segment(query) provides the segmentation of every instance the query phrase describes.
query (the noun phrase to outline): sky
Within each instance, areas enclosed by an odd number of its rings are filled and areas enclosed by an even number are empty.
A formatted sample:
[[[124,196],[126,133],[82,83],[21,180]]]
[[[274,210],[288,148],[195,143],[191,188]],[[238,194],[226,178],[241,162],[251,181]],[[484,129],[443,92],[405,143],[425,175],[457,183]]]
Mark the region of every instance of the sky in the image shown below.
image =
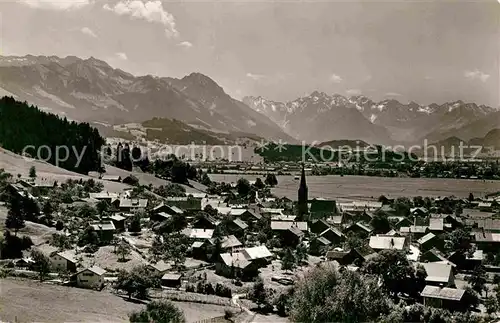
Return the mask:
[[[394,98],[404,102],[413,101],[424,104],[461,100],[500,107],[499,67],[500,53],[500,4],[496,1],[446,1],[343,1],[203,0],[10,0],[0,2],[0,47],[2,55],[73,55],[85,58],[92,56],[107,61],[110,65],[138,75],[150,74],[160,76],[182,77],[192,72],[200,72],[209,76],[221,85],[227,93],[239,99],[247,95],[259,96],[278,101],[293,100],[317,90],[332,94],[353,95],[362,94],[376,100]]]

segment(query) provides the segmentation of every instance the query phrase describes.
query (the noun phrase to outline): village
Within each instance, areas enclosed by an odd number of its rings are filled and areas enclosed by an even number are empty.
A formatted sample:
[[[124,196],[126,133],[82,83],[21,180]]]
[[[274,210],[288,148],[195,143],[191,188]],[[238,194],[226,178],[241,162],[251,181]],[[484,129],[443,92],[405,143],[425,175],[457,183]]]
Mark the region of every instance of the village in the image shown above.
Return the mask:
[[[236,183],[211,183],[210,189],[186,192],[180,184],[167,184],[160,196],[138,184],[136,178],[104,175],[97,179],[73,180],[61,183],[38,177],[33,167],[28,174],[16,177],[0,171],[0,214],[5,222],[5,232],[1,250],[1,276],[38,280],[48,283],[98,291],[109,290],[129,298],[161,297],[178,301],[212,303],[226,306],[231,309],[224,317],[244,316],[249,323],[257,312],[287,317],[291,306],[289,296],[298,279],[317,266],[329,265],[341,270],[381,274],[382,283],[393,296],[429,307],[446,309],[451,312],[472,310],[483,315],[491,315],[499,311],[500,271],[500,194],[476,197],[471,194],[468,199],[449,197],[432,198],[424,197],[387,199],[381,191],[377,201],[359,200],[339,201],[308,197],[306,170],[302,165],[297,201],[274,196],[268,192],[273,180],[240,180]],[[413,279],[417,286],[415,291],[394,283],[395,278],[388,279],[378,268],[391,268],[401,266],[398,258],[418,273],[400,279]],[[134,183],[124,190],[112,192],[104,189],[102,182]],[[22,230],[31,223],[44,227],[44,235],[31,237]]]

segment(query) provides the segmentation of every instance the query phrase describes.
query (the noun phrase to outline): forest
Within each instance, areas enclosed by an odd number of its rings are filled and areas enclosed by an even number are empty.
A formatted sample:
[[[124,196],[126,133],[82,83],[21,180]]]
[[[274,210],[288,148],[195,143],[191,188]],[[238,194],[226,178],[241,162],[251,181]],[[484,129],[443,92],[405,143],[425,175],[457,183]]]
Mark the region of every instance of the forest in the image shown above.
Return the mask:
[[[98,130],[92,127],[87,123],[79,123],[62,118],[53,114],[44,112],[32,105],[18,101],[11,97],[3,97],[0,101],[0,146],[17,154],[28,152],[30,157],[40,159],[62,168],[84,174],[90,171],[98,171],[102,168],[99,151],[106,140],[99,134]],[[31,146],[29,150],[25,150],[27,146]],[[67,149],[58,147],[67,147]]]

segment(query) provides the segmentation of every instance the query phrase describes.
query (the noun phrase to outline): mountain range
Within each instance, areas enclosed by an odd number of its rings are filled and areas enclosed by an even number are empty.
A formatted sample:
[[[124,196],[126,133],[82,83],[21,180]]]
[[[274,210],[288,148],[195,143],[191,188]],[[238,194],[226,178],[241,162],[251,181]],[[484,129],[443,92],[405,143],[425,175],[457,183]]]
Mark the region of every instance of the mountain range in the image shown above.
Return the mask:
[[[485,136],[488,131],[496,127],[500,127],[500,111],[484,105],[480,105],[458,101],[441,104],[420,105],[414,102],[405,104],[393,99],[376,102],[364,96],[345,97],[337,94],[329,95],[323,92],[315,91],[309,95],[289,102],[278,102],[258,97],[244,97],[242,101],[255,110],[267,116],[293,137],[302,139],[311,142],[318,142],[336,139],[345,139],[362,140],[373,143],[391,144],[404,142],[417,143],[426,139],[430,142],[438,141],[454,135],[465,140]]]
[[[376,102],[362,95],[347,97],[337,94],[331,95],[317,91],[289,102],[278,102],[259,97],[246,97],[239,101],[228,95],[221,86],[209,77],[200,73],[192,73],[182,78],[137,76],[112,67],[104,61],[94,58],[83,59],[73,56],[64,57],[27,55],[22,57],[0,56],[0,95],[10,95],[38,106],[44,110],[67,116],[67,118],[107,126],[143,122],[156,118],[181,121],[192,129],[197,129],[217,139],[217,133],[232,140],[240,134],[246,138],[256,137],[271,140],[281,139],[291,143],[303,140],[309,143],[317,143],[335,140],[359,140],[377,144],[421,143],[425,138],[430,142],[437,142],[452,137],[468,141],[474,138],[483,138],[491,129],[500,128],[500,111],[487,106],[459,101],[438,104],[422,105],[412,102],[405,104],[393,99]]]
[[[63,58],[52,56],[35,56],[29,55],[24,57],[0,56],[0,95],[10,95],[37,105],[42,109],[66,116],[71,119],[80,121],[95,122],[112,125],[146,121],[156,117],[181,120],[192,127],[218,133],[245,133],[256,134],[269,139],[281,139],[289,141],[294,140],[267,117],[251,109],[243,103],[232,98],[213,80],[201,73],[193,73],[181,79],[150,76],[136,76],[112,67],[105,62],[92,57],[87,59],[70,56]]]

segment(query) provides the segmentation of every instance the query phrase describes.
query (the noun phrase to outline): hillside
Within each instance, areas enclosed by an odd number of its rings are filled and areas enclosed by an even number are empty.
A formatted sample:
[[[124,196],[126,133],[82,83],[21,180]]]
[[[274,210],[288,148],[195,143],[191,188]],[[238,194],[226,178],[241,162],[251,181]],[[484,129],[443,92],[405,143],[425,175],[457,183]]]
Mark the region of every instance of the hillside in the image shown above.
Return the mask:
[[[75,120],[106,123],[111,125],[146,121],[155,117],[175,119],[215,132],[241,132],[261,135],[271,139],[291,139],[283,131],[266,117],[257,113],[225,93],[223,89],[208,77],[198,73],[194,73],[180,80],[149,76],[136,76],[112,67],[105,62],[94,58],[83,59],[71,56],[65,58],[28,55],[24,57],[0,57],[0,89],[37,105],[46,110],[63,115]]]
[[[365,142],[366,141],[358,140],[333,140],[329,141],[323,142],[317,145],[319,147],[326,147],[324,146],[330,147],[333,149],[338,149],[342,147],[350,147],[351,149],[360,148],[365,148],[370,146],[371,145]]]
[[[26,153],[30,155],[69,170],[85,174],[91,171],[97,171],[101,166],[99,151],[101,147],[105,142],[97,130],[86,123],[70,122],[55,115],[41,111],[35,107],[31,106],[8,97],[3,97],[0,101],[0,140],[2,147],[19,154]]]
[[[459,126],[454,128],[441,130],[439,129],[432,132],[427,135],[428,140],[448,138],[452,136],[456,136],[465,140],[469,140],[475,138],[481,138],[487,135],[487,133],[493,129],[498,128],[500,124],[500,111],[496,111],[481,118],[472,120],[464,125]]]

